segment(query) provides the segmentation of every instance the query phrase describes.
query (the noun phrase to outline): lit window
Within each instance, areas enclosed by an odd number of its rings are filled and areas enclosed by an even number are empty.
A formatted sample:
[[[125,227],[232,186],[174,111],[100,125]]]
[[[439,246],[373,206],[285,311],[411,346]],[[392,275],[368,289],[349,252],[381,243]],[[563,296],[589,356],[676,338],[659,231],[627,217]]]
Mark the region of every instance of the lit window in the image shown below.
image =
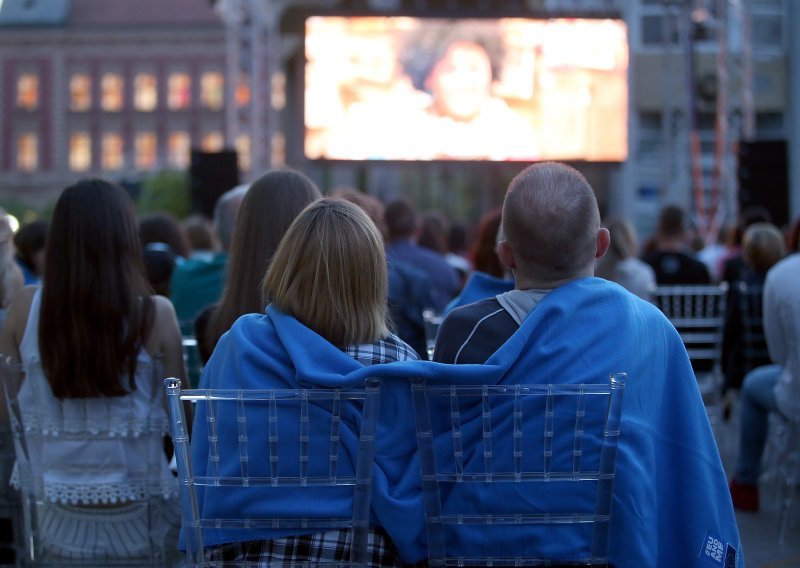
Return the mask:
[[[116,133],[105,133],[102,138],[101,146],[102,156],[102,166],[104,170],[109,171],[121,170],[124,166],[124,144],[122,136]]]
[[[139,132],[135,138],[135,161],[137,169],[142,170],[148,170],[152,169],[156,166],[157,156],[157,139],[155,133],[151,132]]]
[[[168,144],[168,160],[170,165],[182,169],[188,167],[190,158],[191,147],[190,138],[187,132],[175,132],[169,135]]]
[[[271,146],[271,163],[276,166],[282,166],[285,164],[286,156],[286,142],[284,134],[280,132],[276,132],[272,137]]]
[[[200,98],[202,105],[213,110],[218,110],[222,108],[224,103],[224,80],[221,72],[206,72],[202,74],[200,84]]]
[[[91,140],[89,134],[85,132],[77,132],[70,135],[69,150],[69,164],[70,170],[77,172],[83,172],[88,170],[91,166]]]
[[[91,106],[92,97],[91,92],[91,77],[87,74],[83,73],[73,74],[70,80],[70,109],[73,111],[88,111]]]
[[[157,83],[155,75],[148,73],[137,73],[134,79],[134,106],[136,110],[148,112],[155,110],[158,102],[157,89]]]
[[[38,138],[36,134],[28,132],[19,135],[17,141],[17,170],[29,172],[37,169],[39,160],[38,151]]]
[[[39,77],[33,73],[23,73],[18,77],[17,84],[17,107],[29,111],[33,111],[37,109],[39,104]]]
[[[238,163],[241,169],[245,171],[249,171],[251,167],[251,149],[250,136],[247,134],[239,134],[236,139],[236,148],[238,159]]]
[[[204,134],[201,141],[201,147],[204,152],[217,152],[222,150],[224,145],[224,139],[222,133],[217,131]]]
[[[236,102],[238,106],[246,106],[250,101],[250,94],[249,77],[245,74],[240,74],[238,80],[235,93]]]
[[[171,73],[168,79],[168,107],[173,110],[181,110],[189,108],[191,104],[191,79],[188,73],[182,72]]]
[[[104,111],[116,112],[122,110],[124,102],[124,82],[122,76],[116,73],[105,73],[101,79],[101,106]]]

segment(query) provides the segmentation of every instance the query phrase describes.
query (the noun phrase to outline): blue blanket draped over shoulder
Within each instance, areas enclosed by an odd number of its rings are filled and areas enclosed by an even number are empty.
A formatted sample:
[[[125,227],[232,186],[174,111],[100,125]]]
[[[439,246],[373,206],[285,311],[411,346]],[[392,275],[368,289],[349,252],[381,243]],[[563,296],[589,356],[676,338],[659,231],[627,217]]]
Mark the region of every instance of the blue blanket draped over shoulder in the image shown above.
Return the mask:
[[[421,491],[408,377],[422,376],[433,382],[455,384],[578,383],[605,383],[612,372],[627,372],[612,514],[610,560],[616,567],[726,566],[714,560],[715,541],[736,551],[739,566],[744,566],[738,532],[722,466],[689,360],[677,332],[656,308],[614,284],[595,278],[583,278],[561,286],[546,296],[518,330],[484,365],[447,365],[425,362],[405,362],[363,367],[289,316],[270,308],[266,316],[245,316],[223,337],[204,373],[204,387],[275,388],[294,386],[359,386],[367,376],[378,376],[384,379],[377,435],[375,481],[373,497],[374,521],[385,528],[407,562],[426,557]],[[234,495],[222,502],[207,495],[203,506],[238,511],[272,506]],[[195,470],[205,467],[203,416],[196,416],[193,455]],[[307,507],[325,509],[331,503],[306,503]],[[481,529],[476,527],[473,538],[480,539]],[[468,527],[463,539],[471,539]]]

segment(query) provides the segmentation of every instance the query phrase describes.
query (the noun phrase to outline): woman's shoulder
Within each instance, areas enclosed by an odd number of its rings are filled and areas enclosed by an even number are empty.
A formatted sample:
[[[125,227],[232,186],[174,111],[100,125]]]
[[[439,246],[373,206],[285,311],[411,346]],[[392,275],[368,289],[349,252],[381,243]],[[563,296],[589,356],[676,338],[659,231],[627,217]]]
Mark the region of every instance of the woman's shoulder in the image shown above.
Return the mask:
[[[367,366],[398,361],[415,361],[420,359],[416,351],[397,336],[390,333],[387,337],[378,340],[372,343],[359,345],[349,346],[343,350],[346,354]]]

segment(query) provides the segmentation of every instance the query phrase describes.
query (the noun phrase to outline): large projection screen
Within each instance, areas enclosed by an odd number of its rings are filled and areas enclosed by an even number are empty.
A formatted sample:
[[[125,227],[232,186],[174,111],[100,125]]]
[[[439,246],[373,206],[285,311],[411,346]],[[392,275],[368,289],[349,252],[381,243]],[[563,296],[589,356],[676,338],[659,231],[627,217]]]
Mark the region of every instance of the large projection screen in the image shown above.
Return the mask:
[[[598,19],[438,19],[432,18],[311,16],[305,21],[304,152],[309,160],[471,160],[508,161],[562,160],[618,163],[627,157],[628,75],[628,45],[626,25],[620,20]]]

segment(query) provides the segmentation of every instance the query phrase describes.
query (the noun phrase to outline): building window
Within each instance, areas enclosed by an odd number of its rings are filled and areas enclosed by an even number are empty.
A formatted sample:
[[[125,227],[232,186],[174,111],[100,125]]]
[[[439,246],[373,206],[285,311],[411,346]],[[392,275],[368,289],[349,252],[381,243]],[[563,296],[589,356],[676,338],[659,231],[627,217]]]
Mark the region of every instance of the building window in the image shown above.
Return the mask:
[[[124,103],[124,82],[122,76],[117,73],[108,72],[104,74],[101,79],[101,106],[104,111],[115,112],[122,110]]]
[[[204,134],[201,140],[201,147],[204,152],[218,152],[222,150],[224,146],[224,139],[222,133],[218,131],[215,131]]]
[[[84,172],[90,169],[91,165],[91,138],[87,132],[77,132],[70,135],[69,148],[69,166],[71,171],[78,172]]]
[[[250,88],[248,75],[244,74],[239,74],[235,92],[235,98],[237,106],[247,106],[250,102]]]
[[[73,111],[86,111],[90,109],[92,101],[91,86],[91,77],[85,73],[78,73],[72,75],[70,79],[70,109]]]
[[[236,139],[236,148],[239,166],[242,171],[249,171],[251,167],[251,147],[250,136],[247,134],[239,134]]]
[[[151,170],[156,166],[157,156],[157,139],[155,133],[151,132],[139,132],[135,138],[135,158],[136,168],[140,170]]]
[[[19,135],[17,139],[17,169],[26,172],[31,172],[37,169],[39,163],[38,138],[36,134],[30,132],[26,132]]]
[[[224,101],[224,80],[221,72],[206,72],[201,75],[200,88],[200,99],[203,106],[213,110],[219,110],[223,107]]]
[[[31,111],[37,110],[39,103],[39,79],[37,75],[33,73],[22,73],[17,80],[17,107],[24,110]]]
[[[167,103],[170,110],[181,110],[188,109],[191,104],[191,79],[188,73],[182,72],[174,72],[169,75],[168,82],[168,92]]]
[[[187,168],[190,160],[191,144],[189,135],[185,132],[174,132],[169,136],[168,143],[168,161],[171,166],[181,169]]]
[[[102,156],[102,166],[105,171],[116,171],[124,168],[124,144],[122,136],[116,133],[105,133],[102,138],[101,146]]]
[[[157,86],[157,81],[155,75],[148,73],[137,73],[134,79],[134,106],[136,110],[141,111],[150,112],[156,109],[158,101]]]

